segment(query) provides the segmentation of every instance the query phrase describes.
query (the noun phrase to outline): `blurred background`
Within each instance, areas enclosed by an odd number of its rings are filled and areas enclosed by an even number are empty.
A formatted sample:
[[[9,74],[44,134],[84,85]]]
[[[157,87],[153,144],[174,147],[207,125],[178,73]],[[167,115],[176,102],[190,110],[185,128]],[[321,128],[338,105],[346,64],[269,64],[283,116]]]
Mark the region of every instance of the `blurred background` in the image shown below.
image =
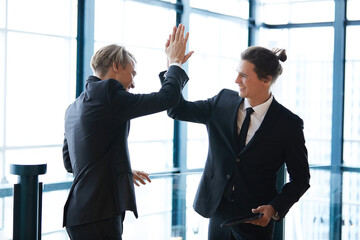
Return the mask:
[[[160,89],[159,72],[166,69],[164,45],[174,25],[184,23],[190,34],[188,49],[196,51],[184,67],[191,79],[183,93],[188,100],[208,99],[224,88],[238,90],[235,81],[241,52],[251,45],[259,45],[269,48],[283,48],[287,50],[288,60],[283,64],[284,72],[273,87],[273,93],[276,99],[304,120],[306,143],[311,171],[311,187],[280,223],[275,239],[309,240],[336,239],[360,239],[360,0],[352,0],[132,0],[0,0],[0,239],[12,239],[13,223],[13,186],[17,181],[16,175],[10,175],[9,166],[13,163],[46,163],[48,171],[39,178],[44,183],[42,223],[42,239],[68,239],[62,224],[62,212],[73,177],[63,168],[62,147],[64,128],[64,114],[67,107],[82,91],[86,78],[92,74],[89,64],[92,55],[99,47],[112,43],[124,45],[138,59],[135,93],[149,93]],[[206,158],[208,145],[206,129],[203,125],[178,122],[168,118],[165,111],[157,114],[132,120],[129,140],[130,154],[133,168],[151,173],[153,183],[136,189],[139,218],[135,219],[130,212],[126,215],[123,239],[128,240],[148,239],[153,240],[206,240],[208,220],[195,213],[192,207],[193,200]],[[287,174],[280,174],[280,178],[287,178]]]

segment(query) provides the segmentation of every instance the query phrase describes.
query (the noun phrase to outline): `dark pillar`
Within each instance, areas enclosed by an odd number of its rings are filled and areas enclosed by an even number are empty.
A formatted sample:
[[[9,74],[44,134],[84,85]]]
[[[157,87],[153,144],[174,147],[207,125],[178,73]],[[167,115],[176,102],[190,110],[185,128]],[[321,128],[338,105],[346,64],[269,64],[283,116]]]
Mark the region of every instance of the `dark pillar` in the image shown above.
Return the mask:
[[[41,205],[42,183],[39,188],[38,175],[46,173],[46,164],[32,165],[22,165],[12,164],[10,167],[10,174],[19,175],[19,183],[14,185],[14,205],[13,228],[13,240],[41,240]]]

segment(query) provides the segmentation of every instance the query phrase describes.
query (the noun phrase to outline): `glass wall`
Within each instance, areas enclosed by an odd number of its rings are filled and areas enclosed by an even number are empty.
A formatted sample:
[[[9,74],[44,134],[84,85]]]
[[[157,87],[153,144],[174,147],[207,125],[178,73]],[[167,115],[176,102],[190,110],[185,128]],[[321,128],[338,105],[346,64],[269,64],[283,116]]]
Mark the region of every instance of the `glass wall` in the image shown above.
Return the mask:
[[[327,22],[334,21],[334,12],[335,4],[334,0],[270,0],[260,0],[256,2],[258,3],[259,17],[260,23],[275,24],[301,23],[320,22]]]
[[[331,153],[331,128],[332,102],[332,64],[333,58],[334,32],[332,28],[328,27],[316,28],[276,29],[261,29],[259,35],[260,45],[272,48],[285,48],[288,56],[287,61],[282,64],[284,70],[273,88],[275,98],[285,106],[298,115],[304,120],[304,129],[309,155],[309,164],[329,165],[331,161],[330,157]],[[312,36],[312,38],[305,38],[302,36]]]
[[[360,47],[358,43],[360,28],[359,0],[346,0],[346,22],[344,26],[345,52],[344,79],[334,79],[336,63],[341,64],[341,60],[334,58],[339,51],[334,21],[339,9],[335,0],[229,0],[225,2],[214,0],[100,0],[94,0],[94,25],[84,25],[93,29],[94,48],[84,50],[90,53],[109,43],[122,44],[135,55],[137,62],[136,88],[130,91],[137,93],[148,93],[160,90],[159,72],[166,69],[165,42],[177,21],[184,22],[190,34],[188,49],[195,51],[185,68],[191,78],[183,94],[190,101],[207,99],[215,95],[223,88],[238,90],[235,81],[241,53],[249,45],[259,45],[271,48],[286,48],[288,59],[283,65],[285,71],[272,88],[276,99],[304,120],[304,128],[311,169],[311,187],[297,204],[293,206],[285,218],[285,239],[299,240],[305,239],[360,239],[360,96]],[[9,174],[9,164],[14,163],[47,163],[48,172],[39,179],[45,183],[43,198],[43,239],[68,239],[62,225],[62,212],[72,178],[64,169],[61,152],[64,128],[64,114],[67,107],[75,98],[77,62],[77,1],[52,0],[0,0],[0,239],[12,239],[12,213],[13,209],[12,186],[16,181],[16,176]],[[124,239],[175,239],[181,237],[191,240],[206,240],[208,220],[194,212],[192,205],[207,155],[208,143],[206,128],[200,124],[182,123],[180,128],[185,130],[177,144],[174,138],[179,127],[164,112],[132,120],[129,141],[132,168],[152,173],[153,183],[136,189],[139,216],[136,220],[131,213],[126,215]],[[339,93],[334,81],[344,81],[344,101],[343,112],[333,112],[334,93]],[[341,151],[342,158],[333,166],[334,129],[343,129]],[[330,217],[335,202],[341,213],[335,217],[341,219],[340,236],[336,238],[332,236],[334,219]],[[333,124],[334,115],[344,120],[343,126]],[[174,149],[180,150],[182,156],[177,163],[174,157]],[[249,25],[249,19],[255,20],[255,26]],[[181,174],[172,174],[174,166]],[[341,179],[335,187],[333,179]],[[334,199],[333,195],[338,193],[340,198]],[[255,38],[248,37],[255,32]]]
[[[280,76],[273,88],[274,97],[282,104],[301,117],[304,121],[304,132],[306,139],[306,145],[308,149],[308,155],[309,163],[313,165],[330,165],[331,159],[331,134],[332,94],[332,74],[333,46],[334,42],[333,37],[333,29],[328,27],[321,28],[304,28],[273,30],[271,29],[261,29],[259,35],[260,45],[272,48],[285,48],[288,56],[287,61],[282,64],[284,71],[281,77]],[[325,219],[329,220],[330,177],[329,172],[323,171],[312,171],[311,174],[310,188],[299,202],[290,210],[285,219],[285,239],[328,239],[329,225],[324,223]],[[299,219],[299,213],[303,213],[301,219]],[[312,38],[305,38],[302,36],[312,36]],[[315,221],[322,224],[314,224]],[[301,224],[297,223],[301,220]]]
[[[77,10],[77,5],[76,1],[53,0],[55,1],[39,0],[28,1],[24,0],[1,0],[0,5],[0,123],[0,167],[1,189],[6,188],[16,182],[16,176],[9,174],[9,167],[11,163],[48,163],[47,174],[40,179],[45,182],[64,181],[69,177],[65,171],[58,171],[63,168],[61,149],[63,140],[64,113],[67,106],[75,98],[75,94]],[[10,239],[12,235],[12,197],[1,198],[0,204],[1,212],[0,230],[2,239]],[[43,222],[57,222],[60,216],[55,215],[44,215]],[[45,193],[43,198],[53,202],[59,197]],[[44,234],[53,229],[45,224],[43,230]]]
[[[360,164],[360,100],[359,95],[360,87],[359,83],[360,79],[360,47],[356,40],[360,38],[360,26],[348,26],[346,32],[346,51],[345,74],[345,89],[344,124],[344,153],[343,157],[344,165],[350,169],[349,171],[343,174],[343,202],[342,211],[344,224],[342,226],[342,239],[356,239],[360,238],[360,182],[360,176],[359,172]],[[360,14],[355,15],[353,11],[348,8],[348,17],[352,19],[360,19]],[[354,6],[356,1],[353,1]]]
[[[357,9],[359,9],[360,7],[360,1],[356,0],[347,0],[347,20],[360,20],[360,15]]]
[[[262,22],[267,23],[260,29],[258,38],[260,45],[287,49],[288,60],[284,64],[284,73],[274,87],[274,95],[281,103],[300,116],[304,121],[304,129],[309,156],[311,171],[311,188],[306,192],[304,197],[290,210],[285,219],[285,239],[339,239],[330,233],[334,231],[340,232],[341,239],[359,239],[360,220],[358,216],[360,203],[358,187],[359,157],[359,97],[359,47],[356,41],[359,37],[360,30],[357,22],[348,22],[356,26],[346,26],[346,51],[344,108],[343,159],[337,160],[332,159],[333,128],[342,128],[342,126],[334,126],[332,122],[333,116],[342,112],[333,112],[333,94],[340,91],[333,88],[333,81],[344,81],[340,79],[334,79],[334,62],[342,64],[338,59],[334,59],[335,51],[339,51],[339,43],[335,43],[335,37],[342,38],[335,35],[335,30],[332,23],[335,19],[335,1],[290,1],[286,0],[272,1],[263,0],[259,2],[258,15]],[[360,14],[354,9],[359,2],[349,0],[347,4],[347,20],[359,20]],[[331,209],[341,206],[340,215],[331,220]],[[329,170],[332,162],[339,162],[335,169],[340,169],[337,173]],[[334,224],[338,219],[341,224],[341,229],[335,229]],[[331,179],[340,179],[336,186]],[[340,204],[333,196],[340,195]]]
[[[98,1],[95,1],[95,51],[99,48],[107,44],[114,43],[124,45],[130,52],[134,54],[137,61],[136,69],[137,75],[135,78],[135,88],[130,91],[134,93],[148,93],[158,91],[161,86],[158,74],[166,69],[165,43],[173,27],[176,23],[176,14],[175,10],[160,6],[151,5],[134,1]],[[173,167],[172,157],[173,143],[173,120],[169,118],[165,111],[157,114],[147,116],[132,120],[129,138],[129,148],[133,168],[149,172],[162,171]],[[146,23],[138,19],[146,19]]]
[[[360,37],[360,26],[350,26],[347,28],[346,55],[345,88],[345,106],[344,129],[344,165],[351,167],[360,167],[360,99],[359,95],[360,87],[360,47],[356,40]]]
[[[207,8],[201,10],[197,9],[190,10],[189,25],[190,31],[189,46],[189,50],[194,50],[195,52],[189,61],[189,75],[191,79],[188,84],[187,95],[187,99],[191,101],[202,100],[215,96],[221,89],[225,88],[237,90],[237,86],[235,82],[237,74],[236,70],[239,64],[241,51],[247,47],[248,43],[248,32],[247,23],[239,18],[226,18],[226,15],[221,16],[202,11]],[[208,145],[207,133],[205,126],[192,123],[187,123],[187,169],[198,168],[203,168],[206,160]],[[248,5],[243,1],[232,1],[238,3],[234,5],[235,9],[239,5],[243,5],[247,7],[247,11],[243,10],[248,13]],[[197,3],[198,7],[203,6]]]

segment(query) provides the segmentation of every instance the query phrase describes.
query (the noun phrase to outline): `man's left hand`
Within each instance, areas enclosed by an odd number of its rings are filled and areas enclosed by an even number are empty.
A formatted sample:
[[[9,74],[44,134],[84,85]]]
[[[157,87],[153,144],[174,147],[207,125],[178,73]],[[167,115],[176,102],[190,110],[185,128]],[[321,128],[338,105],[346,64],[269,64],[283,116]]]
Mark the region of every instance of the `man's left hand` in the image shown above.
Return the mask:
[[[263,216],[260,218],[252,221],[246,222],[259,226],[266,227],[270,221],[272,217],[275,213],[276,212],[272,205],[262,205],[255,209],[252,209],[252,212],[255,213],[263,213]]]
[[[136,186],[140,186],[139,182],[140,183],[143,185],[147,184],[146,183],[145,180],[146,180],[150,183],[151,181],[149,177],[149,174],[142,171],[133,170],[132,172],[133,174],[133,181]]]

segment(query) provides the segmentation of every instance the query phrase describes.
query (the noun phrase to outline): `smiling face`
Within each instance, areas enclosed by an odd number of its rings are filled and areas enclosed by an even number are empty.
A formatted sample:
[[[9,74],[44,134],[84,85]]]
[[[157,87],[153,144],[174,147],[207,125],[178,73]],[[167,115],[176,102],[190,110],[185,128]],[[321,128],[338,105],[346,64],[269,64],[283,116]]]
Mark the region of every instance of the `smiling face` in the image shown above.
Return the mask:
[[[134,88],[135,87],[134,82],[134,77],[136,76],[135,63],[132,61],[130,61],[126,66],[124,69],[121,65],[116,68],[116,66],[113,66],[115,73],[114,79],[120,82],[126,90],[127,91],[129,91],[130,88]]]
[[[239,87],[239,96],[243,98],[247,98],[250,104],[254,107],[266,101],[270,97],[270,93],[271,77],[264,79],[259,79],[257,75],[254,70],[254,64],[248,61],[243,60],[240,64],[238,71],[237,69],[238,75],[234,83],[237,83]]]

